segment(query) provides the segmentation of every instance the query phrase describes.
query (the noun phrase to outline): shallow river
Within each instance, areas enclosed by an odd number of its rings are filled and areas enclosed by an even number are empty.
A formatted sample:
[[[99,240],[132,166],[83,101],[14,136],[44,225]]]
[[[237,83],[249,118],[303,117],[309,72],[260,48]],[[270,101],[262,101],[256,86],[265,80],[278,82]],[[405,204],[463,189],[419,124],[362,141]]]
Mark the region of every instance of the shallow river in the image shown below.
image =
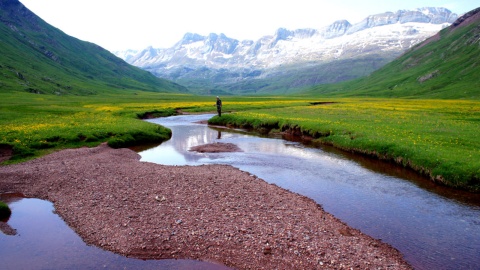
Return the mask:
[[[140,151],[143,161],[172,165],[228,164],[258,176],[268,182],[313,199],[326,210],[353,227],[369,235],[390,244],[402,252],[408,262],[417,269],[480,269],[480,194],[472,194],[439,187],[409,171],[384,162],[375,161],[351,155],[332,149],[305,146],[299,143],[279,139],[254,136],[245,132],[218,128],[212,128],[195,122],[208,119],[213,115],[189,115],[148,120],[171,128],[173,133],[172,139],[156,147]],[[188,151],[191,147],[213,142],[233,143],[240,147],[244,152],[232,153],[199,153]]]
[[[193,116],[179,116],[148,120],[171,128],[173,132],[172,139],[157,146],[144,150],[138,149],[143,161],[172,165],[228,164],[256,175],[264,180],[313,199],[326,210],[353,227],[358,229],[397,248],[416,269],[480,269],[480,194],[472,194],[439,187],[409,171],[384,163],[327,148],[316,148],[289,141],[255,136],[243,131],[209,127],[195,122],[208,119],[214,115],[197,115]],[[174,260],[146,261],[125,257],[88,245],[56,214],[51,203],[36,199],[25,199],[0,194],[1,199],[8,202],[13,211],[9,222],[1,222],[4,233],[0,233],[0,269],[192,269],[228,269],[220,265],[190,260]],[[187,151],[190,147],[215,142],[234,143],[244,151],[236,153],[199,153]],[[8,230],[16,230],[16,235],[8,235]]]

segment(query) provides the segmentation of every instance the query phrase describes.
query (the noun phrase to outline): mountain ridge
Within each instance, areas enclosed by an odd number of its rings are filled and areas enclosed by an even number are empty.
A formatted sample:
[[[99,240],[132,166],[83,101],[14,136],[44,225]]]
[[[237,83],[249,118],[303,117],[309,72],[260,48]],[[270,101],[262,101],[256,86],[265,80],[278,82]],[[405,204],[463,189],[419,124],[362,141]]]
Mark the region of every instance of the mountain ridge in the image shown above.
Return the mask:
[[[407,49],[431,36],[452,23],[458,16],[445,8],[423,8],[415,10],[400,10],[396,12],[387,12],[369,16],[360,22],[353,25],[346,20],[340,20],[319,29],[310,28],[291,30],[280,28],[272,35],[266,35],[257,40],[237,40],[224,35],[211,33],[207,36],[187,32],[182,39],[170,48],[162,49],[150,47],[133,55],[119,52],[113,52],[131,64],[149,71],[158,76],[192,87],[221,90],[237,94],[239,89],[243,92],[274,92],[281,88],[299,88],[310,85],[312,81],[319,83],[331,83],[338,82],[338,78],[349,79],[367,75],[376,68],[383,65],[397,57]],[[319,67],[329,63],[341,63],[345,68],[335,68],[343,73],[340,77],[327,74],[320,74],[325,80],[298,80],[292,76],[288,81],[284,79],[285,73],[290,72],[301,74],[303,69],[311,69],[313,65]],[[365,62],[374,62],[362,70],[361,65]],[[279,86],[271,81],[283,80],[283,86]],[[348,70],[348,66],[355,66],[355,70]],[[312,73],[313,77],[320,77]]]

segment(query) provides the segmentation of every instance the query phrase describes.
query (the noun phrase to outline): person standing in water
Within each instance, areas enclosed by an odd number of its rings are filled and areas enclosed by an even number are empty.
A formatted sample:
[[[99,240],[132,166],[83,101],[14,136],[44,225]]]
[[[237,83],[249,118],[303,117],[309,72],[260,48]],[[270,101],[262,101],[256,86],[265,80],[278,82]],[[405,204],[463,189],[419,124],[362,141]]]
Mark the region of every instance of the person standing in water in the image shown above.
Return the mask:
[[[222,102],[219,97],[218,95],[216,98],[216,105],[219,118],[220,117],[221,117]]]

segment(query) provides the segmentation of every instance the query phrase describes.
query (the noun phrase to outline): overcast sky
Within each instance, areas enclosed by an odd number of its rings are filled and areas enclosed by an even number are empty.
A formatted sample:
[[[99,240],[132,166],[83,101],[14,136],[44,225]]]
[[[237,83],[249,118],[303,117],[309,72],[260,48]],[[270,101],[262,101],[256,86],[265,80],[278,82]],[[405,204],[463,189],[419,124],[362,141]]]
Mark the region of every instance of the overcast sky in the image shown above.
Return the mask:
[[[149,46],[160,48],[171,47],[188,32],[204,35],[211,33],[223,33],[229,37],[240,40],[249,39],[256,40],[262,36],[274,34],[278,28],[282,27],[292,30],[303,28],[320,28],[340,19],[345,19],[353,24],[359,22],[367,16],[388,11],[394,12],[401,9],[412,9],[424,7],[444,7],[460,15],[480,6],[476,0],[349,0],[242,0],[138,0],[131,1],[123,0],[19,0],[28,8],[48,23],[70,35],[83,40],[95,43],[110,51],[130,49],[143,49]]]

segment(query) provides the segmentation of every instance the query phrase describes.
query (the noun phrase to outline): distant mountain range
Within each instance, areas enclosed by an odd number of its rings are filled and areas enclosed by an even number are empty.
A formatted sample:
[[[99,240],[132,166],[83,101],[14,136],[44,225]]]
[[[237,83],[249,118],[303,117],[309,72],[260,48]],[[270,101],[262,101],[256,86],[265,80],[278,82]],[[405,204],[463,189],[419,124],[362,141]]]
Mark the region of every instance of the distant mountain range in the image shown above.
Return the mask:
[[[458,15],[445,8],[426,7],[414,10],[402,10],[372,15],[353,25],[345,20],[337,21],[321,29],[303,29],[291,30],[279,28],[274,35],[267,35],[256,41],[248,40],[239,41],[221,34],[212,34],[205,36],[192,33],[185,34],[183,39],[170,48],[147,48],[141,51],[131,51],[113,52],[118,56],[131,64],[151,72],[159,77],[168,79],[183,85],[200,93],[244,94],[259,93],[286,93],[313,85],[339,82],[365,76],[396,58],[409,49],[445,28],[457,19]]]
[[[152,49],[122,55],[126,59],[149,59],[148,69],[163,71],[177,82],[184,82],[199,93],[247,94],[256,93],[288,93],[291,89],[310,88],[306,95],[472,99],[480,99],[479,61],[480,53],[480,7],[460,17],[443,8],[426,8],[414,11],[401,11],[370,16],[358,24],[351,25],[345,21],[339,21],[321,29],[278,30],[273,36],[266,36],[256,41],[236,41],[223,35],[212,34],[206,37],[190,33],[170,49]],[[21,91],[36,94],[71,95],[113,94],[124,91],[187,92],[187,88],[177,83],[157,77],[146,71],[131,65],[99,46],[67,35],[39,18],[17,0],[1,0],[0,5],[0,93],[14,93]],[[158,57],[147,58],[148,52]],[[354,80],[344,81],[360,76],[365,76]],[[346,81],[328,85],[324,83]]]

